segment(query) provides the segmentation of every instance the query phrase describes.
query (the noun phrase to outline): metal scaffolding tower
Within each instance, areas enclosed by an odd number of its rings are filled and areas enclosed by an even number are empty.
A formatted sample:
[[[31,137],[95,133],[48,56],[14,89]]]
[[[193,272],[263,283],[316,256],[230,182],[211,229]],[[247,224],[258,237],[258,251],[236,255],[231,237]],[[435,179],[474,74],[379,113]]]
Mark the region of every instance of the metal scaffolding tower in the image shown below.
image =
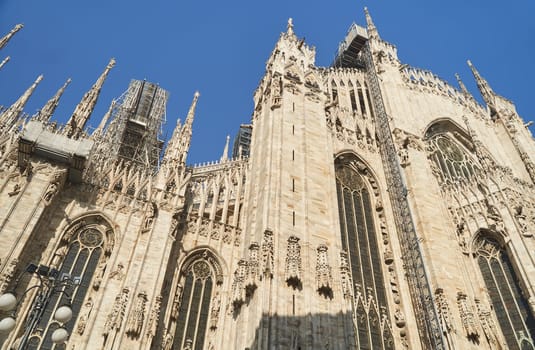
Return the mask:
[[[165,115],[168,92],[157,85],[146,81],[132,80],[127,90],[115,103],[111,111],[111,121],[101,142],[107,145],[109,152],[108,156],[114,157],[128,161],[151,171],[156,171],[159,165],[160,156],[164,142],[162,138],[162,127],[166,120]]]

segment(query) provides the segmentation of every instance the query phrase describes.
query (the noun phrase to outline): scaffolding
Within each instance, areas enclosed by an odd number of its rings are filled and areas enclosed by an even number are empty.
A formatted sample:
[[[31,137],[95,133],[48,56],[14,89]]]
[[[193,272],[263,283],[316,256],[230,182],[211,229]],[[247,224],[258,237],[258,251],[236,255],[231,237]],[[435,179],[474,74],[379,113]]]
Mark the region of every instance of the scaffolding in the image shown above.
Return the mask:
[[[127,90],[116,102],[111,112],[111,121],[107,129],[102,144],[109,150],[108,157],[115,157],[133,163],[154,173],[158,169],[161,153],[164,143],[162,136],[163,132],[162,128],[166,120],[166,104],[169,94],[157,85],[146,81],[132,80]]]
[[[348,30],[345,39],[339,44],[337,54],[336,52],[335,58],[332,64],[333,67],[338,67],[365,68],[365,64],[359,55],[368,39],[368,35],[366,29],[353,23]]]

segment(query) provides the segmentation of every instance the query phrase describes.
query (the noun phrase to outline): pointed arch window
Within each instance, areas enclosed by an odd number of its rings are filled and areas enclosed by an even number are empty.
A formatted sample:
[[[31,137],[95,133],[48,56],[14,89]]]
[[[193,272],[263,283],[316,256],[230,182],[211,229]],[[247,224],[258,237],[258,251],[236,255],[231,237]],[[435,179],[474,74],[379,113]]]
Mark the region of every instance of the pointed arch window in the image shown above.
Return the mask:
[[[464,146],[448,133],[444,133],[433,136],[429,141],[431,154],[430,157],[439,171],[440,179],[442,181],[452,181],[464,179],[469,180],[481,172],[476,162],[471,156],[469,152],[465,150]]]
[[[50,266],[59,267],[60,274],[67,273],[74,277],[80,277],[80,284],[65,292],[52,294],[50,301],[36,329],[42,329],[42,333],[30,335],[28,349],[61,349],[60,345],[54,345],[51,338],[52,332],[61,326],[53,318],[53,313],[57,308],[70,302],[73,313],[72,319],[63,326],[71,335],[97,270],[102,274],[113,243],[111,236],[113,232],[109,225],[101,223],[100,218],[92,217],[77,221],[63,236],[61,246],[56,250]],[[93,289],[100,287],[93,283]]]
[[[501,247],[497,240],[487,236],[482,236],[475,243],[475,248],[476,258],[491,300],[500,327],[504,336],[509,349],[527,350],[535,349],[535,320],[528,303],[522,292],[520,282],[509,257],[505,249]]]
[[[171,310],[170,327],[171,333],[165,337],[172,340],[174,349],[185,349],[200,350],[204,349],[208,330],[217,328],[220,306],[218,287],[223,282],[219,265],[209,253],[203,252],[190,259],[185,264],[179,277]]]
[[[377,238],[376,226],[374,220],[374,212],[367,183],[353,164],[337,160],[336,165],[336,182],[342,247],[347,254],[349,268],[352,281],[354,314],[358,347],[368,349],[394,349],[390,324],[383,316],[388,314],[388,308],[385,285]]]

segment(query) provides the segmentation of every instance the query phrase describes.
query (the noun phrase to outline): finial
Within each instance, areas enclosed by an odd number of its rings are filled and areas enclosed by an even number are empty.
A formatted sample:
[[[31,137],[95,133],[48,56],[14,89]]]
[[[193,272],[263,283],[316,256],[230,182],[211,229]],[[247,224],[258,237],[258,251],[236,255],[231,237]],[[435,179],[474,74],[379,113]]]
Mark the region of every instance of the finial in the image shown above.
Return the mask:
[[[455,73],[455,78],[456,76],[457,81],[462,93],[467,96],[471,95],[470,94],[467,89],[460,77],[458,73]]]
[[[8,56],[1,62],[0,63],[0,69],[10,60],[10,56]]]
[[[107,123],[115,108],[116,104],[116,99],[112,100],[112,101],[108,110],[103,117],[98,127],[94,131],[92,135],[91,134],[92,138],[96,138],[102,135],[102,134]]]
[[[369,12],[367,7],[364,8],[367,25],[367,31],[370,37],[377,38],[379,38],[379,35],[377,29],[374,24],[371,16]]]
[[[23,25],[21,24],[17,24],[9,33],[2,38],[0,40],[0,49],[1,49],[7,44],[14,34],[18,32],[19,30],[23,28]]]
[[[220,162],[222,163],[227,161],[228,159],[228,153],[229,147],[230,135],[227,135],[226,139],[226,143],[223,152],[221,159],[220,157]]]
[[[471,70],[476,81],[479,90],[484,100],[491,110],[491,112],[495,110],[495,97],[496,95],[491,88],[487,81],[483,78],[481,76],[470,60],[467,60],[467,63]]]
[[[292,36],[295,35],[293,28],[293,19],[291,17],[288,19],[287,26],[287,34]]]
[[[59,101],[67,86],[71,83],[71,79],[69,77],[66,82],[60,87],[56,93],[41,109],[37,114],[37,119],[43,122],[47,123],[50,119],[55,111],[59,103]]]

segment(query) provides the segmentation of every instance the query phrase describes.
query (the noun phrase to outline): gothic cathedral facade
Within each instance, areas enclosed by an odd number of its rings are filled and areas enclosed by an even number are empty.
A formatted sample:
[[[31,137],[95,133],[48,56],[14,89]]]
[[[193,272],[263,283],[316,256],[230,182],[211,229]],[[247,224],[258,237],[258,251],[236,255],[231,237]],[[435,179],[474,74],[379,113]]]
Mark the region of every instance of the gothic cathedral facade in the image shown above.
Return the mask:
[[[159,137],[168,92],[153,83],[133,80],[124,95],[112,104],[96,130],[89,132],[85,127],[107,75],[115,62],[111,61],[64,126],[50,120],[68,81],[38,113],[25,119],[23,109],[41,77],[11,107],[0,110],[0,294],[13,292],[20,300],[15,311],[1,311],[0,319],[11,315],[16,321],[13,331],[0,334],[1,349],[214,349],[535,349],[535,142],[512,102],[495,93],[469,61],[485,105],[478,103],[459,80],[457,89],[434,74],[399,62],[396,47],[382,39],[366,10],[367,28],[352,25],[331,67],[315,66],[315,50],[295,35],[291,19],[267,61],[265,74],[255,92],[248,157],[238,150],[236,157],[228,157],[228,145],[219,161],[196,166],[186,166],[198,93],[194,97],[183,126],[179,122],[165,148]],[[29,288],[59,277],[76,278],[78,282],[48,296],[39,320],[30,325],[42,288]],[[73,319],[62,324],[53,318],[54,310],[67,303],[72,307]],[[59,327],[71,334],[65,344],[53,344],[50,334]],[[15,27],[0,43],[1,48],[20,27]]]

